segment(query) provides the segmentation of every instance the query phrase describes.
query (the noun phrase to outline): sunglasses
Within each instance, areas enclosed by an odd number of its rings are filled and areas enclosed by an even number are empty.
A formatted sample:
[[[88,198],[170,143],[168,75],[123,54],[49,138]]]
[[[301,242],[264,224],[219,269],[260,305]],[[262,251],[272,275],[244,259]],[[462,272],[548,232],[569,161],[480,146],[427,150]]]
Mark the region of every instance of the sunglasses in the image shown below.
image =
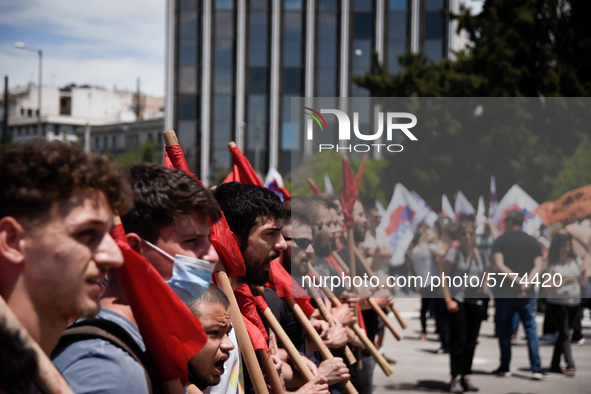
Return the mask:
[[[304,250],[308,248],[312,243],[313,241],[312,239],[304,238],[299,238],[285,237],[283,238],[287,241],[294,241],[298,247]]]

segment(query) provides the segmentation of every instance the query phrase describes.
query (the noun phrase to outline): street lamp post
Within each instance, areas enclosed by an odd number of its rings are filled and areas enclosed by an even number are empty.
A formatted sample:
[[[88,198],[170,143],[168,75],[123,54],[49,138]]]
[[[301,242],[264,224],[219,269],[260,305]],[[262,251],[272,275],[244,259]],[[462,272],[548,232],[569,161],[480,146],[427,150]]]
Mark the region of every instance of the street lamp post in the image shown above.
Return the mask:
[[[38,113],[37,134],[37,138],[43,138],[42,127],[41,109],[42,101],[42,50],[37,48],[27,46],[22,42],[16,42],[13,46],[14,48],[27,50],[30,51],[37,52],[39,57],[38,83]]]

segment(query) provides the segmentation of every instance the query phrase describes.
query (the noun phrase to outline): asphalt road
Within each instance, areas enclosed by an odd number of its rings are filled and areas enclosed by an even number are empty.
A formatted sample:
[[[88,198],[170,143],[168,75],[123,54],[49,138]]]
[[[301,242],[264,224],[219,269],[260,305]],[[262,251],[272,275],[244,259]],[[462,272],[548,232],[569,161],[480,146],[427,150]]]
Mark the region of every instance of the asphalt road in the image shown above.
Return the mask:
[[[544,381],[534,381],[530,379],[529,361],[523,329],[520,324],[518,336],[512,349],[511,377],[499,377],[491,373],[498,367],[499,361],[498,341],[494,336],[494,324],[492,318],[494,314],[494,302],[491,301],[488,321],[483,322],[473,364],[473,384],[480,388],[479,393],[591,393],[591,321],[587,309],[583,322],[583,333],[587,341],[584,345],[572,344],[573,355],[577,370],[574,379],[560,374],[550,373]],[[383,349],[385,354],[397,362],[391,366],[395,372],[387,378],[378,365],[374,371],[374,393],[387,393],[448,392],[449,382],[449,355],[436,354],[439,344],[435,330],[434,320],[428,319],[428,340],[419,341],[420,325],[419,316],[420,298],[398,298],[394,303],[408,323],[408,328],[401,331],[405,337],[399,342],[388,332],[385,339]],[[540,341],[540,353],[543,368],[548,368],[554,345],[546,341]],[[543,315],[538,315],[536,319],[538,323],[538,335],[541,335]],[[400,328],[393,315],[390,315],[391,320]]]

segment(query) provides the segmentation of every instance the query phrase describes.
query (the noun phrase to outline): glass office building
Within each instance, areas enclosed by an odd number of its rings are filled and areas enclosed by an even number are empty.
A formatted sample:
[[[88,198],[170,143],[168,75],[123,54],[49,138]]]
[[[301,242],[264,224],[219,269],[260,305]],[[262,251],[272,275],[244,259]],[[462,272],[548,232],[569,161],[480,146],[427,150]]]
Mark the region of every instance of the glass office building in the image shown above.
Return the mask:
[[[457,8],[457,0],[167,0],[167,62],[166,127],[175,129],[187,157],[190,168],[206,181],[217,180],[231,168],[231,159],[227,146],[228,141],[235,141],[256,169],[264,175],[271,165],[284,174],[289,173],[292,155],[300,154],[301,144],[292,141],[290,125],[291,97],[364,97],[369,93],[351,82],[352,75],[362,75],[369,70],[373,50],[377,53],[380,60],[392,73],[398,71],[397,56],[407,50],[424,53],[436,61],[449,55],[454,39],[451,26],[441,10]]]

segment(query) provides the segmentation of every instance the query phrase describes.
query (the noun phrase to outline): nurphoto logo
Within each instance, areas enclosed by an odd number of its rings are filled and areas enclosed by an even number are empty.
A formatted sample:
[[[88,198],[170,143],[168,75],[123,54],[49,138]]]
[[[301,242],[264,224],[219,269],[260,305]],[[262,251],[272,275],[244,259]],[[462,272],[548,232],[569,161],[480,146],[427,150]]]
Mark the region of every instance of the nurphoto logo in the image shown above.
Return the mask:
[[[394,153],[403,151],[402,144],[392,143],[394,136],[394,130],[399,130],[408,138],[412,141],[418,141],[417,137],[409,130],[417,125],[417,119],[415,115],[407,112],[386,112],[384,122],[384,112],[377,112],[377,131],[367,134],[361,131],[359,127],[359,112],[353,112],[353,127],[351,127],[351,121],[349,115],[344,111],[337,109],[321,109],[318,111],[308,107],[304,107],[304,114],[309,117],[306,122],[306,138],[310,141],[314,141],[314,136],[313,132],[316,124],[321,132],[328,132],[328,126],[323,114],[331,114],[335,116],[338,124],[338,137],[340,144],[332,144],[322,143],[318,145],[318,152],[330,150],[366,153],[372,150],[379,152],[383,150]],[[362,141],[371,141],[374,143],[369,143],[351,144],[352,134],[351,129],[355,138]],[[386,143],[379,143],[386,129]]]

